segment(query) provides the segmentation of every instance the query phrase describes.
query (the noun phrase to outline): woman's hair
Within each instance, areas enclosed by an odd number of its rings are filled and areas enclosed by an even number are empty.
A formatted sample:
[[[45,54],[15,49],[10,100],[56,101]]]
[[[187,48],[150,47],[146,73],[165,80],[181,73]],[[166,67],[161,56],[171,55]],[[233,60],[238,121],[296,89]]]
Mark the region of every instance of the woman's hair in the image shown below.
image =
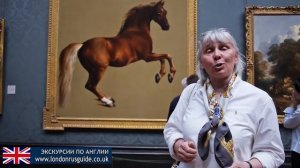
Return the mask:
[[[300,93],[300,77],[298,78],[294,81],[294,87],[297,92]]]
[[[244,56],[239,51],[239,49],[235,40],[228,30],[227,30],[224,28],[219,28],[217,29],[212,29],[202,34],[199,43],[199,48],[197,56],[197,73],[199,77],[202,84],[207,80],[208,76],[207,72],[202,67],[201,63],[201,59],[200,59],[203,53],[203,48],[205,48],[209,45],[216,42],[227,43],[231,43],[236,51],[236,52],[238,56],[238,61],[236,65],[234,67],[234,71],[237,75],[241,77],[243,73],[245,65]]]

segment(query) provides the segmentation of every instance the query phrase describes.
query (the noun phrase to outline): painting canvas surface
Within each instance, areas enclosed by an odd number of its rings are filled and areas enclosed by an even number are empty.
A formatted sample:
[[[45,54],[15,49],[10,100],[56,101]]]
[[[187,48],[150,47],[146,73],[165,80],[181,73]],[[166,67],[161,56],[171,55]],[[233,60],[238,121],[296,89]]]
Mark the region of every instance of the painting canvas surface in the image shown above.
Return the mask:
[[[254,76],[255,85],[269,93],[275,102],[278,114],[283,115],[283,111],[291,102],[291,95],[293,88],[293,80],[297,77],[299,77],[300,71],[300,39],[300,19],[299,15],[267,15],[263,16],[254,16],[254,66],[255,64],[254,70],[255,78]]]
[[[101,106],[95,95],[84,88],[85,84],[88,78],[88,73],[81,65],[78,58],[76,62],[69,100],[63,108],[57,106],[57,116],[62,117],[96,118],[161,119],[165,119],[167,115],[170,101],[182,91],[181,79],[188,75],[187,36],[187,28],[186,24],[187,12],[187,1],[181,1],[165,0],[164,8],[168,11],[167,17],[171,28],[167,31],[163,31],[156,23],[152,21],[150,27],[153,40],[153,52],[160,53],[169,53],[172,57],[177,71],[173,82],[169,83],[167,79],[167,75],[163,77],[159,83],[155,83],[155,74],[159,72],[160,66],[159,61],[153,62],[149,62],[139,61],[120,68],[109,67],[105,73],[103,80],[102,79],[97,87],[108,96],[113,97],[116,102],[116,106],[111,108]],[[94,37],[112,37],[116,35],[121,27],[127,12],[133,7],[142,4],[153,2],[149,0],[60,0],[59,4],[58,55],[61,50],[69,44],[75,42],[83,42]],[[166,61],[166,69],[169,73],[169,66]]]

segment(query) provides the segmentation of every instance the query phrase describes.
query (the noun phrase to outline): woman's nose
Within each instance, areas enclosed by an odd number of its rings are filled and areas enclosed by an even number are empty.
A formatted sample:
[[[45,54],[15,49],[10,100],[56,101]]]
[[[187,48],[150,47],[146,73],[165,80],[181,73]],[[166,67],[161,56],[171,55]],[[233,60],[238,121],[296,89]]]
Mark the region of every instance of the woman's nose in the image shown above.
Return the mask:
[[[219,59],[221,56],[221,51],[217,49],[216,48],[213,55],[214,59]]]

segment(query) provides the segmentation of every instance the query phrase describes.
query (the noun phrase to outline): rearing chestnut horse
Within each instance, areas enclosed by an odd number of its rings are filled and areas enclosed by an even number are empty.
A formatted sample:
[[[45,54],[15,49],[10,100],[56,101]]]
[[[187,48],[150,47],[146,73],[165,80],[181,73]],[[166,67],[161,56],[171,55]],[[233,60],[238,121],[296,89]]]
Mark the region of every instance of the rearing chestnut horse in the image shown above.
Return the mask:
[[[155,79],[157,84],[166,73],[165,66],[165,58],[168,62],[170,67],[170,72],[168,75],[168,79],[171,84],[176,71],[173,64],[171,56],[165,53],[161,54],[153,53],[152,39],[150,35],[150,23],[153,19],[158,24],[159,24],[162,30],[169,30],[169,24],[166,17],[167,11],[163,8],[164,2],[161,0],[160,1],[151,3],[146,5],[140,5],[133,8],[128,12],[126,19],[118,34],[114,37],[98,37],[90,39],[82,43],[72,43],[62,50],[59,60],[59,105],[63,106],[65,100],[67,95],[70,91],[73,72],[73,65],[77,55],[81,64],[87,71],[89,75],[85,88],[95,94],[103,106],[111,107],[115,106],[115,102],[113,98],[106,96],[96,88],[97,85],[102,78],[108,66],[118,67],[122,67],[134,62],[141,60],[148,62],[153,61],[160,61],[161,67],[159,73],[156,74]]]

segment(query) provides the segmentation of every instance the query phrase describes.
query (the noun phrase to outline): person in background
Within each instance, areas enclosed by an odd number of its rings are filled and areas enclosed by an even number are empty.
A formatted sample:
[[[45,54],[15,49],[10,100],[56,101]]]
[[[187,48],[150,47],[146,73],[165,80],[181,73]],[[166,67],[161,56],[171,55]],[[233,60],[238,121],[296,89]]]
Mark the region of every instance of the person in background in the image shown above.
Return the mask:
[[[187,86],[193,83],[196,83],[199,79],[197,75],[196,74],[192,74],[187,77],[183,78],[181,82],[183,89]],[[174,97],[170,104],[169,109],[168,115],[167,118],[168,120],[170,116],[174,110],[177,104],[180,97],[180,95],[179,95],[175,97]]]
[[[180,161],[179,168],[217,168],[221,167],[240,168],[275,168],[280,166],[284,161],[285,157],[284,150],[280,135],[276,109],[272,98],[264,91],[242,80],[241,78],[245,65],[243,56],[240,53],[235,40],[231,34],[224,27],[207,31],[201,35],[198,57],[199,63],[197,69],[200,81],[186,87],[183,91],[176,107],[165,126],[164,131],[164,136],[169,149],[170,155],[176,160]]]
[[[284,122],[284,127],[292,129],[292,133],[291,150],[291,156],[292,168],[295,168],[300,166],[300,78],[297,78],[294,82],[294,89],[291,97],[292,99],[291,106],[287,107],[284,111],[285,115]]]

